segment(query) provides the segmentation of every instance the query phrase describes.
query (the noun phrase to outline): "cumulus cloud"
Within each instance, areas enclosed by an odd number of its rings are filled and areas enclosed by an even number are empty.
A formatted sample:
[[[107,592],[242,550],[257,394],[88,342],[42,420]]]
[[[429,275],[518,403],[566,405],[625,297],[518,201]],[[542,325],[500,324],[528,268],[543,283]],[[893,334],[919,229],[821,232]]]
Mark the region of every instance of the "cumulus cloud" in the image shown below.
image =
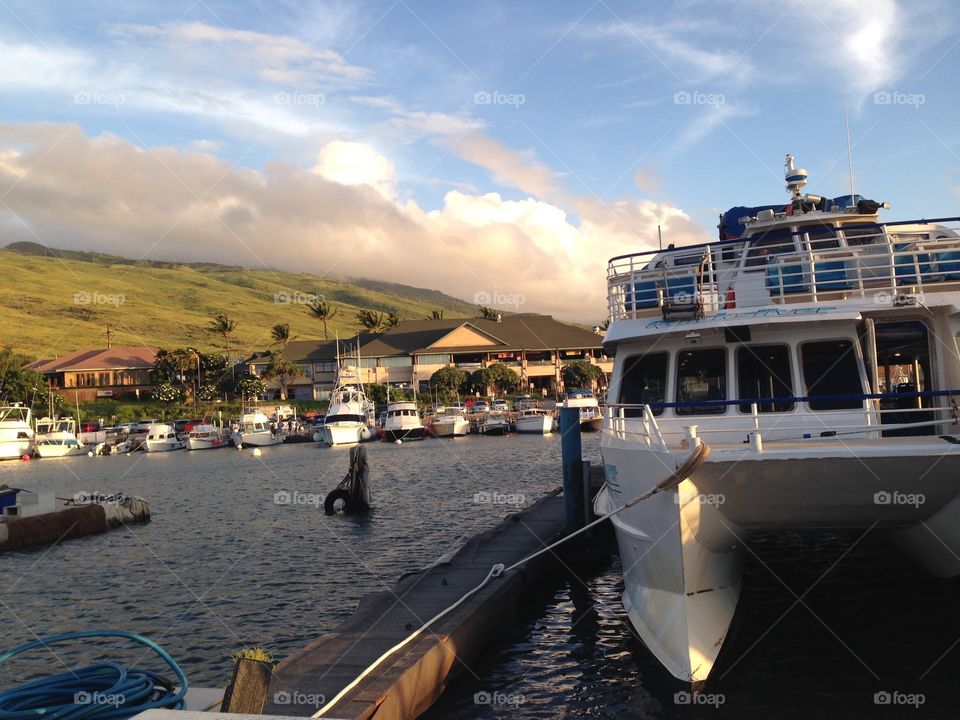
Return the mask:
[[[585,199],[575,201],[576,222],[562,208],[539,199],[507,200],[495,193],[477,195],[451,190],[437,209],[424,209],[411,200],[401,204],[383,190],[394,181],[390,160],[358,143],[336,143],[323,148],[314,172],[284,163],[271,163],[262,171],[234,167],[198,150],[184,152],[171,148],[142,149],[114,136],[87,137],[78,127],[49,124],[21,126],[0,125],[0,222],[8,227],[8,240],[38,240],[52,247],[91,249],[136,257],[214,261],[342,277],[370,277],[438,289],[471,302],[478,292],[523,295],[525,305],[503,309],[554,313],[556,317],[593,323],[605,317],[605,263],[608,256],[656,246],[656,224],[664,226],[664,241],[681,243],[705,239],[682,211],[650,201],[603,203]],[[347,175],[346,159],[362,158],[362,169]]]

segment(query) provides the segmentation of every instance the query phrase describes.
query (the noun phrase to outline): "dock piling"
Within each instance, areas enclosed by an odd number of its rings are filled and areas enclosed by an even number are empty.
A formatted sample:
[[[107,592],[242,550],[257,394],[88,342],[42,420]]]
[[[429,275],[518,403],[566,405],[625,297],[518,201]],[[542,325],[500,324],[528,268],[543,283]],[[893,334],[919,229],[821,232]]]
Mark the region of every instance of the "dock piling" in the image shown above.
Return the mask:
[[[565,521],[566,530],[570,532],[583,526],[584,508],[582,485],[582,449],[579,418],[579,408],[570,408],[562,407],[560,411],[560,421]]]

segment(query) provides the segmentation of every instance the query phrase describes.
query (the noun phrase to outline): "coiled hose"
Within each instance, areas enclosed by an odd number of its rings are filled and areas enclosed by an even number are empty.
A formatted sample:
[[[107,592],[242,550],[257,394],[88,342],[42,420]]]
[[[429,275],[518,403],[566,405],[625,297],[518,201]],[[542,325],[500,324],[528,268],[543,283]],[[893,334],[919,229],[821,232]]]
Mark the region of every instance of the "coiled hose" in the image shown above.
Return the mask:
[[[0,666],[17,655],[35,649],[73,640],[92,638],[119,638],[132,640],[149,648],[162,658],[176,677],[175,683],[153,671],[137,668],[128,668],[116,662],[97,663],[66,672],[41,678],[0,693],[0,720],[27,720],[38,718],[111,720],[131,717],[150,708],[183,709],[188,686],[187,678],[171,656],[160,645],[145,637],[124,630],[68,632],[29,642],[0,655]]]

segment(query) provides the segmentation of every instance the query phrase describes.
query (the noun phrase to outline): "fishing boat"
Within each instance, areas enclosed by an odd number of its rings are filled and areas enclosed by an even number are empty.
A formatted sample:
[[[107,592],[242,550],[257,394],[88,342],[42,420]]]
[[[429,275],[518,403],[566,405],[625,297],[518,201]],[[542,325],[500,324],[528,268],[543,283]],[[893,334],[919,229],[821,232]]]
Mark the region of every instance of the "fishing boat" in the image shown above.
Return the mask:
[[[567,392],[564,400],[559,407],[575,408],[579,409],[579,420],[581,432],[595,432],[600,430],[603,420],[603,415],[600,410],[599,403],[592,390],[586,389],[572,389]]]
[[[18,403],[12,405],[0,406],[0,459],[20,458],[33,452],[34,448],[34,429],[31,422],[31,413],[30,409]]]
[[[426,433],[426,429],[422,421],[416,403],[411,401],[397,401],[388,404],[386,413],[381,430],[381,436],[383,440],[393,442],[399,440],[403,441],[414,440],[422,440]]]
[[[525,408],[520,410],[515,421],[515,428],[518,433],[546,435],[552,433],[554,424],[554,418],[552,414],[541,408],[531,407],[533,408]]]
[[[204,423],[192,426],[187,435],[187,448],[191,450],[212,449],[230,446],[231,442],[230,435],[224,432],[223,429],[207,423]]]
[[[102,455],[125,454],[134,450],[135,446],[128,427],[124,426],[112,427],[105,430],[104,440],[96,445],[94,452],[98,456]]]
[[[506,415],[501,411],[489,411],[480,424],[480,432],[485,435],[500,436],[508,434],[510,430],[510,422]]]
[[[273,421],[257,408],[246,408],[238,421],[236,429],[233,433],[234,444],[238,447],[248,445],[261,447],[284,443],[284,436],[277,423]]]
[[[147,430],[147,435],[142,448],[149,453],[179,450],[186,447],[186,443],[178,433],[173,425],[164,423],[151,423]]]
[[[34,439],[37,454],[42,458],[67,457],[85,455],[91,450],[80,442],[76,434],[76,421],[72,418],[55,418],[45,417],[37,420]]]
[[[358,367],[340,367],[327,412],[322,425],[316,428],[314,439],[331,446],[337,445],[352,444],[373,439],[374,433],[372,421],[375,413],[375,404],[366,397],[360,376]]]
[[[960,439],[955,398],[960,394],[960,217],[885,222],[879,212],[890,207],[855,194],[831,198],[804,193],[807,175],[788,154],[785,173],[789,201],[756,207],[735,207],[722,215],[718,242],[617,256],[608,265],[609,326],[604,345],[616,354],[600,444],[607,482],[594,503],[598,514],[611,512],[624,570],[623,602],[631,623],[650,650],[674,676],[696,687],[708,679],[724,646],[741,592],[743,560],[755,531],[800,531],[824,527],[883,530],[924,568],[942,579],[960,576]],[[628,503],[659,483],[666,489],[641,502]]]
[[[431,427],[432,433],[437,437],[458,437],[467,435],[470,431],[470,422],[465,416],[463,410],[451,407],[447,407],[435,415]]]

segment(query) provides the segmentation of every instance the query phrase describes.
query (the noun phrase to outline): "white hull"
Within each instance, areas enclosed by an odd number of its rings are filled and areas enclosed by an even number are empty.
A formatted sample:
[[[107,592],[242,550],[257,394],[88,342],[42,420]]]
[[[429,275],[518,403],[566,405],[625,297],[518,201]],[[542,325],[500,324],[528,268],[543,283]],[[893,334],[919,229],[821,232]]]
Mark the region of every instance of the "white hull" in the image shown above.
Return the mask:
[[[432,432],[437,437],[457,437],[466,436],[470,430],[470,422],[464,418],[458,418],[453,420],[435,420],[432,425]]]
[[[714,447],[710,459],[677,487],[629,508],[612,518],[622,559],[625,587],[623,601],[634,628],[662,664],[678,679],[697,684],[707,679],[725,639],[740,595],[743,546],[752,530],[800,529],[821,527],[890,528],[901,545],[931,572],[945,578],[960,575],[960,507],[955,480],[960,472],[960,453],[950,453],[951,445],[938,438],[890,438],[878,441],[783,443],[757,453],[743,446]],[[598,514],[607,513],[654,486],[684,461],[687,451],[668,452],[606,432],[601,445],[608,484],[595,503]],[[899,498],[884,503],[883,497]]]
[[[16,439],[18,440],[0,441],[0,459],[19,459],[24,455],[28,455],[32,453],[33,449],[33,443],[32,439]]]
[[[318,441],[332,446],[353,444],[372,439],[373,433],[366,424],[358,423],[331,423],[322,426],[315,435]]]
[[[213,449],[226,447],[231,444],[229,438],[223,437],[210,439],[204,438],[198,438],[188,437],[187,442],[187,449],[192,450]]]
[[[41,442],[37,444],[36,451],[41,458],[57,458],[86,455],[92,449],[82,445],[51,442]]]
[[[526,416],[520,415],[515,422],[516,432],[521,433],[538,434],[545,435],[553,432],[553,417],[549,415],[536,415]]]
[[[268,431],[266,432],[241,433],[235,434],[235,441],[239,444],[247,446],[256,446],[261,447],[282,444],[284,439],[282,435],[275,435]]]
[[[178,450],[182,449],[186,447],[186,442],[179,440],[148,440],[145,442],[144,449],[148,452],[164,452]]]

